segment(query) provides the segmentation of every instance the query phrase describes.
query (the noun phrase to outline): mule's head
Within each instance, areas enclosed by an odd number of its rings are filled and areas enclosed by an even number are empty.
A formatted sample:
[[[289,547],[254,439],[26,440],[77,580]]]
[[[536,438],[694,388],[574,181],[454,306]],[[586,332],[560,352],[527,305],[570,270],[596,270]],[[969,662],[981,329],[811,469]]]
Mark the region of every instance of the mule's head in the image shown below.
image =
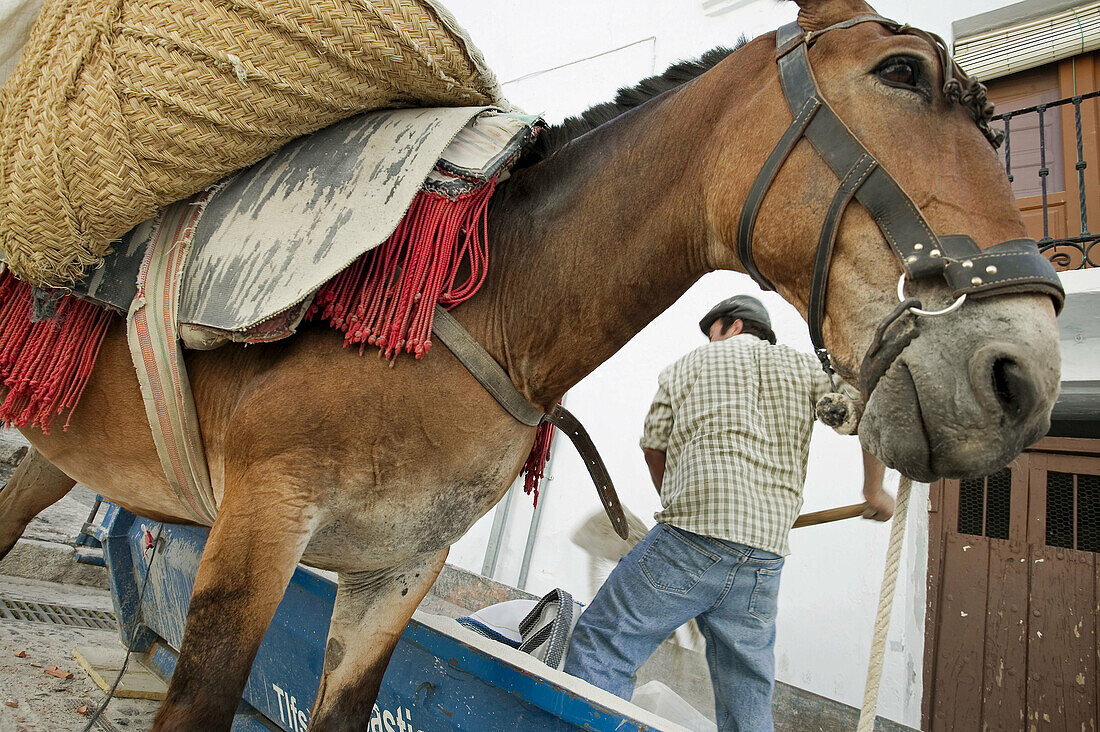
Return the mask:
[[[1060,361],[1054,297],[1040,290],[1014,291],[1010,285],[995,293],[973,292],[958,310],[936,317],[914,316],[919,334],[893,359],[869,392],[859,432],[865,448],[914,479],[982,475],[1001,467],[1046,432],[1059,385]],[[968,235],[981,249],[1027,236],[1007,179],[992,145],[967,108],[944,93],[945,77],[954,78],[933,41],[870,21],[826,30],[808,44],[808,56],[821,96],[884,170],[896,181],[936,236]],[[737,245],[749,187],[793,116],[777,76],[775,36],[758,38],[697,81],[709,106],[724,105],[703,167],[711,264],[745,270]],[[913,241],[892,244],[865,206],[853,199],[840,216],[827,282],[822,333],[840,376],[855,385],[877,328],[898,304],[897,285]],[[811,274],[821,231],[841,178],[804,137],[787,156],[763,198],[753,227],[752,254],[760,274],[805,315],[810,313]],[[858,0],[799,0],[799,24],[809,34],[874,11]],[[941,310],[956,299],[943,276],[908,281],[905,294],[918,297],[926,310]],[[977,283],[991,264],[983,261],[967,278]],[[922,241],[922,257],[936,244]]]

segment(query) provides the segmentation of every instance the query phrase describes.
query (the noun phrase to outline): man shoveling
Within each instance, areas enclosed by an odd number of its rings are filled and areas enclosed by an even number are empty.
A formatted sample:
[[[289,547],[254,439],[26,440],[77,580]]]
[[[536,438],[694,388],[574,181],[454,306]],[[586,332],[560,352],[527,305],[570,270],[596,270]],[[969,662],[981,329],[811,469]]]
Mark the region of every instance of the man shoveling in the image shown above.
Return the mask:
[[[640,443],[664,508],[656,515],[657,525],[623,558],[581,617],[574,632],[564,670],[624,698],[631,698],[636,670],[677,627],[695,618],[706,641],[719,730],[770,730],[777,598],[784,557],[789,553],[788,534],[800,510],[816,402],[833,389],[816,357],[776,343],[767,311],[755,297],[735,296],[715,305],[699,324],[710,341],[663,370]],[[864,451],[864,494],[867,518],[885,522],[893,514],[894,500],[882,490],[883,465]]]

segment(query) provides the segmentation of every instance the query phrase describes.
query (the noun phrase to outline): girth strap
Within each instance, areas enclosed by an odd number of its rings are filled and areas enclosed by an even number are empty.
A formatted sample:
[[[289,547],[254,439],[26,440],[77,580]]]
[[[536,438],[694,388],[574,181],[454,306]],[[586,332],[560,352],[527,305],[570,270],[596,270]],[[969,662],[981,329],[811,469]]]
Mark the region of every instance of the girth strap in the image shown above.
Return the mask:
[[[569,438],[585,463],[605,510],[617,534],[625,540],[628,535],[627,522],[609,473],[589,435],[576,417],[559,404],[549,415],[532,406],[515,388],[506,372],[448,311],[437,305],[434,312],[433,332],[506,411],[523,424],[534,427],[544,419],[554,424]]]
[[[543,411],[532,406],[515,388],[506,372],[499,364],[468,332],[448,311],[437,305],[435,309],[432,331],[448,348],[504,409],[518,421],[527,426],[537,426],[546,416]]]
[[[178,336],[178,310],[180,283],[191,247],[195,226],[212,191],[208,191],[193,198],[174,204],[163,211],[149,242],[138,276],[137,291],[127,316],[127,339],[136,371],[153,440],[167,481],[191,520],[199,524],[213,525],[217,507],[207,465],[199,422]]]
[[[624,513],[608,471],[590,436],[577,418],[559,403],[545,418],[567,435],[582,459],[588,471],[607,514],[617,534],[624,540],[628,538],[628,528]]]

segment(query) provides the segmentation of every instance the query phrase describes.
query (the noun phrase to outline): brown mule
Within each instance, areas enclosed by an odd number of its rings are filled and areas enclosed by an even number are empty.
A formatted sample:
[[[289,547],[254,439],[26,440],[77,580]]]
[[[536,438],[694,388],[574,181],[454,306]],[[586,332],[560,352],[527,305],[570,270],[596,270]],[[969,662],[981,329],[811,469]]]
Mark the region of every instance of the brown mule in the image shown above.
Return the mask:
[[[439,571],[449,546],[505,494],[530,449],[535,430],[514,422],[444,347],[422,360],[398,359],[396,366],[343,349],[339,333],[313,325],[288,342],[186,354],[219,511],[198,574],[178,665],[156,729],[225,729],[229,724],[260,641],[298,560],[339,572],[340,584],[312,728],[362,729],[398,635]],[[507,371],[529,402],[546,409],[710,270],[743,269],[737,255],[738,216],[755,175],[791,119],[777,76],[774,34],[756,39],[705,74],[581,136],[547,159],[515,173],[496,195],[489,222],[492,270],[481,292],[454,314]],[[1046,294],[1012,294],[966,302],[956,313],[929,320],[878,383],[864,416],[860,438],[881,460],[916,478],[981,474],[997,469],[1046,429],[1060,378],[1055,306]],[[965,110],[944,97],[941,59],[926,40],[865,22],[823,34],[808,52],[822,92],[848,126],[903,187],[935,232],[967,234],[983,247],[1025,235],[998,157]],[[46,460],[116,503],[147,517],[178,521],[185,517],[161,472],[121,324],[109,331],[91,380],[67,433],[25,432]],[[823,333],[841,374],[854,382],[876,327],[894,307],[901,265],[867,211],[853,203],[842,216],[829,275]],[[755,225],[754,262],[783,296],[806,314],[815,243],[838,179],[805,141],[796,146],[764,198]],[[858,0],[799,0],[801,25],[810,32],[871,10]],[[4,502],[25,507],[48,503],[44,490],[28,484],[5,489]],[[946,286],[931,281],[910,287],[929,308],[951,301]],[[912,84],[884,83],[884,68],[899,58],[912,73]],[[36,501],[14,493],[43,491]]]

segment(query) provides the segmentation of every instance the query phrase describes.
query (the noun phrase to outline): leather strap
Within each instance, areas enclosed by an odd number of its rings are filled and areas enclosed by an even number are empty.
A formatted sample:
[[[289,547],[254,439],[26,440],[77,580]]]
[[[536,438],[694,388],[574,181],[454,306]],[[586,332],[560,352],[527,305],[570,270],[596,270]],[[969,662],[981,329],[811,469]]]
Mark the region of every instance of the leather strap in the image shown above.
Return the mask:
[[[953,261],[965,250],[969,258],[984,256],[968,236],[937,237],[910,198],[882,166],[878,164],[855,191],[855,197],[872,216],[900,261],[905,273],[910,280],[943,275],[952,286],[956,296],[965,293],[980,296],[1001,292],[1043,292],[1054,297],[1056,310],[1060,310],[1064,300],[1064,292],[1051,263],[1040,254],[1035,242],[1023,239],[1000,244],[985,250],[1005,265],[1004,270],[994,261],[994,272],[984,272],[990,263],[983,263],[983,272],[976,274],[956,271],[950,278],[946,271],[960,263]],[[943,50],[933,37],[877,15],[862,15],[809,34],[804,33],[796,21],[777,30],[777,52],[784,51],[777,60],[781,82],[791,113],[797,116],[807,102],[820,103],[821,108],[806,127],[805,136],[838,177],[843,180],[865,156],[878,163],[821,96],[808,59],[807,46],[824,32],[868,22],[877,22],[898,33],[911,32],[929,40],[938,51]],[[942,60],[945,77],[954,74],[954,63],[946,56]],[[757,179],[775,175],[766,165]]]
[[[901,24],[877,14],[863,14],[834,24],[825,28],[810,32],[805,32],[798,25],[798,34],[783,33],[783,28],[779,29],[782,35],[777,34],[777,46],[775,54],[777,58],[782,56],[794,49],[795,45],[802,44],[811,45],[819,37],[830,30],[845,29],[867,22],[875,22],[885,26],[897,32],[902,28]],[[796,21],[791,25],[797,25]]]
[[[840,29],[847,29],[866,22],[873,22],[884,26],[896,33],[900,32],[903,27],[902,24],[880,15],[873,13],[855,16],[849,19],[834,24],[825,28],[805,34],[805,42],[808,47],[819,37],[828,31]]]
[[[882,167],[878,166],[864,185],[855,194],[876,222],[899,259],[907,275],[912,279],[940,274],[945,266],[942,257],[932,253],[938,250],[938,240],[909,197]],[[862,156],[869,153],[827,103],[823,103],[821,109],[807,128],[805,136],[839,179],[843,179]],[[781,83],[793,114],[810,98],[820,96],[809,62],[804,42],[778,60]],[[780,29],[780,33],[798,33],[800,29],[796,22]]]
[[[432,331],[509,414],[526,426],[536,426],[544,419],[555,425],[569,438],[585,463],[607,515],[618,535],[625,540],[628,535],[627,522],[608,470],[589,435],[577,418],[559,404],[549,415],[532,406],[515,388],[508,374],[448,311],[437,305],[435,309]]]
[[[832,371],[823,335],[823,321],[825,309],[825,301],[832,254],[842,215],[852,198],[877,166],[876,160],[868,154],[863,154],[848,172],[836,192],[828,210],[822,227],[815,259],[808,304],[811,317],[809,322],[811,341],[828,374]]]
[[[559,403],[546,418],[567,435],[584,462],[607,514],[617,534],[624,540],[628,538],[628,527],[622,507],[608,471],[588,433],[576,417]]]
[[[752,240],[757,216],[760,206],[776,175],[821,106],[820,100],[815,97],[806,101],[796,114],[791,123],[773,149],[753,183],[743,206],[738,228],[738,253],[740,261],[745,270],[764,291],[774,290],[772,283],[760,273],[755,264],[752,247]]]
[[[525,426],[538,426],[546,416],[542,410],[531,405],[515,388],[508,374],[448,311],[437,305],[434,314],[432,331],[507,412]]]
[[[196,411],[177,330],[180,281],[190,250],[195,226],[212,192],[208,191],[196,198],[172,205],[163,212],[148,243],[137,281],[137,291],[127,317],[127,336],[155,446],[167,480],[181,504],[197,524],[213,525],[217,512]]]
[[[802,137],[806,138],[841,181],[822,224],[814,265],[808,303],[809,333],[825,372],[833,374],[831,363],[822,335],[829,270],[840,222],[853,197],[864,206],[884,235],[909,280],[943,276],[957,298],[966,295],[974,297],[1023,292],[1049,294],[1059,312],[1064,302],[1064,292],[1051,262],[1039,252],[1036,242],[1026,239],[1005,242],[981,251],[968,235],[937,237],[908,195],[842,121],[821,94],[809,63],[808,48],[823,33],[875,21],[896,33],[912,34],[928,41],[939,54],[945,78],[944,95],[950,101],[962,104],[995,148],[999,137],[988,125],[991,107],[986,103],[984,87],[968,77],[953,63],[943,39],[874,14],[860,15],[813,32],[805,32],[795,21],[776,31],[776,58],[782,89],[793,119],[761,168],[745,200],[738,223],[737,249],[743,269],[766,291],[775,287],[757,268],[752,251],[753,232],[759,209],[779,170]],[[881,371],[917,333],[914,328],[911,334],[884,339],[884,347],[874,349],[875,372]],[[888,320],[887,325],[902,317],[895,313]],[[910,306],[920,308],[920,301],[910,300]]]
[[[981,250],[970,236],[941,236],[941,243],[947,260],[944,275],[955,296],[965,293],[974,298],[1018,292],[1047,292],[1054,300],[1058,311],[1064,298],[1064,292],[1058,276],[1051,265],[1043,266],[1048,260],[1040,254],[1036,242],[1029,239],[1010,240]]]

